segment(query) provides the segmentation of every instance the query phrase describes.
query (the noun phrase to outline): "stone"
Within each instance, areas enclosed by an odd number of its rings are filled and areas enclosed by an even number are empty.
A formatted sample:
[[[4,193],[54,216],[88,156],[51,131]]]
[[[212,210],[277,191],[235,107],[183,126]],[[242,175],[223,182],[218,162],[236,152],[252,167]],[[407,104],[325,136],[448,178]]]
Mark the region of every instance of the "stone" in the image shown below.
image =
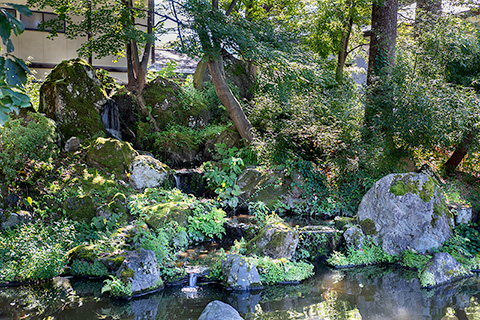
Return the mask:
[[[129,169],[130,171],[129,181],[132,187],[138,190],[141,190],[147,188],[153,188],[161,186],[167,182],[169,182],[173,175],[173,171],[169,167],[158,160],[152,157],[145,155],[138,155],[132,161]]]
[[[472,207],[467,205],[459,204],[449,204],[448,208],[454,212],[455,219],[455,223],[456,225],[463,224],[467,224],[472,222],[473,216]]]
[[[467,270],[449,254],[445,252],[439,252],[441,253],[436,253],[426,265],[422,271],[420,275],[420,279],[422,287],[433,287],[449,283],[466,277],[473,276],[473,273]]]
[[[241,139],[242,139],[240,135],[234,126],[226,129],[222,132],[206,141],[203,156],[204,161],[217,160],[221,159],[221,155],[218,153],[218,149],[217,145],[224,145],[224,148],[228,150],[229,149],[234,147],[240,149],[243,145]]]
[[[64,146],[64,152],[73,152],[78,151],[81,143],[81,140],[76,137],[70,137],[66,142]]]
[[[224,285],[228,288],[242,291],[252,289],[256,289],[261,288],[261,281],[259,273],[256,267],[253,263],[249,263],[246,258],[238,255],[228,255],[225,259],[221,261],[222,272],[224,279]]]
[[[408,249],[412,249],[420,253],[424,253],[432,250],[451,238],[453,225],[451,223],[452,216],[448,209],[444,198],[435,179],[425,174],[406,173],[404,174],[390,174],[377,181],[374,185],[364,196],[359,206],[357,217],[360,226],[365,235],[377,236],[382,243],[382,249],[391,256]]]
[[[245,207],[248,202],[255,202],[262,201],[270,208],[275,208],[280,201],[290,206],[293,206],[302,202],[301,197],[304,192],[300,187],[303,183],[299,173],[292,173],[292,177],[287,177],[285,171],[280,171],[266,170],[253,167],[251,168],[246,168],[238,177],[236,182],[242,192],[239,196],[241,206]]]
[[[347,246],[352,247],[358,250],[362,248],[365,237],[361,228],[357,226],[353,226],[349,228],[344,232],[343,236],[346,242]]]
[[[71,197],[66,199],[63,204],[63,208],[70,219],[77,221],[90,221],[95,215],[96,209],[91,196],[86,195],[82,196]]]
[[[143,293],[149,292],[163,288],[163,282],[161,278],[157,260],[155,254],[152,250],[146,250],[142,248],[138,250],[128,252],[122,264],[116,274],[117,278],[121,279],[125,283],[131,282],[132,286],[132,295],[137,295]]]
[[[211,302],[207,305],[198,319],[199,320],[244,320],[240,315],[234,308],[227,304],[217,300]]]
[[[127,201],[126,196],[122,193],[117,193],[112,199],[111,201],[101,206],[97,209],[96,216],[102,217],[106,219],[110,219],[114,213],[117,215],[117,221],[122,222],[126,222],[128,218],[128,214]]]
[[[32,220],[32,215],[31,213],[27,211],[21,210],[14,212],[0,209],[0,230],[11,228],[18,225],[26,223]]]
[[[57,125],[57,129],[63,141],[67,140],[73,136],[83,139],[90,138],[96,135],[102,135],[105,133],[100,114],[102,107],[107,101],[108,97],[99,79],[97,78],[93,69],[88,63],[80,59],[74,59],[72,60],[64,61],[55,67],[40,88],[39,112],[43,113],[48,117],[56,121]]]
[[[160,228],[171,221],[177,222],[179,226],[186,226],[186,224],[188,217],[191,213],[192,208],[190,206],[187,202],[179,201],[181,202],[169,202],[161,203],[149,206],[142,209],[142,213],[145,217],[145,221],[149,227],[155,229]]]
[[[337,216],[334,219],[335,228],[342,230],[345,230],[352,226],[357,224],[356,218],[351,217]]]
[[[264,226],[264,229],[259,232],[257,236],[247,243],[246,248],[248,252],[259,256],[266,255],[273,259],[279,259],[283,258],[290,259],[294,256],[299,240],[299,236],[298,233],[285,223],[278,222]]]
[[[93,164],[99,165],[105,168],[109,172],[118,176],[122,176],[129,171],[130,166],[138,154],[129,143],[110,138],[97,138],[88,149],[87,156],[87,161]]]
[[[206,190],[207,182],[205,178],[202,170],[196,169],[182,169],[180,170],[176,170],[174,175],[175,183],[175,187],[184,193],[188,194],[192,194],[197,197],[204,197]]]

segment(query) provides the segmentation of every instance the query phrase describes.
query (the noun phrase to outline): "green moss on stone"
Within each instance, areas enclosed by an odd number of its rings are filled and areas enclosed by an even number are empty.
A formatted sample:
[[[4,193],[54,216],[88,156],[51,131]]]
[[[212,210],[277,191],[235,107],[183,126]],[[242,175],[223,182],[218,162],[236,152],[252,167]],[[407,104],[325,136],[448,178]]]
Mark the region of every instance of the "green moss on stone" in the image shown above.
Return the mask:
[[[67,214],[67,216],[76,221],[90,221],[95,215],[95,211],[96,209],[94,205],[92,197],[87,195],[83,195],[85,196],[80,196],[68,198],[63,204],[63,208]]]
[[[176,221],[181,227],[185,224],[189,215],[191,211],[189,204],[186,202],[166,202],[147,207],[142,210],[143,214],[147,216],[146,223],[152,228],[156,229],[161,227],[170,221]]]
[[[121,175],[128,171],[130,165],[138,154],[128,142],[124,142],[114,139],[97,138],[90,147],[87,154],[87,160],[92,163],[101,165],[107,169],[108,171],[117,175]]]
[[[359,224],[362,230],[365,235],[376,235],[377,233],[376,226],[375,228],[375,223],[370,219],[365,219],[361,221],[360,220]]]
[[[122,282],[127,283],[128,283],[130,279],[133,279],[135,274],[134,270],[133,270],[129,268],[125,268],[125,269],[121,271],[119,277]]]

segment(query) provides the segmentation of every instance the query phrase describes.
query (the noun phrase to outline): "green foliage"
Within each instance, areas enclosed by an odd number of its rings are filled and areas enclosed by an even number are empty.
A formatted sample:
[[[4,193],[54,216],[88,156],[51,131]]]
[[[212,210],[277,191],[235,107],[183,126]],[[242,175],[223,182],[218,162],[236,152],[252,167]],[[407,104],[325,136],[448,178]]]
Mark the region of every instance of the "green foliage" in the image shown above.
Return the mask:
[[[103,263],[96,259],[93,263],[91,262],[79,260],[74,260],[71,266],[71,271],[70,271],[72,275],[89,276],[98,276],[100,277],[107,276],[109,273],[107,269]]]
[[[427,263],[432,257],[431,255],[425,254],[420,254],[415,252],[411,250],[406,250],[401,252],[400,256],[400,260],[399,262],[402,266],[420,271],[422,271]]]
[[[329,264],[339,268],[346,267],[360,266],[365,265],[369,265],[381,263],[388,263],[393,261],[393,257],[389,255],[382,250],[381,245],[377,244],[373,238],[369,236],[366,236],[362,248],[358,250],[352,247],[348,247],[345,253],[334,251],[333,254],[326,260]]]
[[[274,284],[283,282],[300,281],[307,279],[313,275],[313,265],[305,262],[292,262],[284,258],[280,259],[272,259],[268,257],[254,257],[247,259],[252,263],[257,266],[262,283],[267,284]]]
[[[103,293],[109,292],[112,297],[120,298],[131,297],[132,293],[132,285],[130,281],[126,284],[121,280],[114,276],[110,276],[110,279],[108,279],[104,280],[104,285],[101,291],[103,295]]]
[[[52,278],[61,274],[64,270],[66,266],[66,256],[67,252],[74,244],[76,240],[76,230],[74,221],[62,220],[53,225],[47,225],[41,222],[24,224],[16,228],[8,229],[0,233],[0,282],[11,281],[28,281]]]
[[[174,79],[177,77],[177,73],[175,71],[177,68],[177,64],[175,61],[171,60],[172,61],[167,62],[165,67],[160,70],[156,72],[151,72],[150,70],[147,76],[148,81],[152,81],[158,77],[164,78],[167,79]]]
[[[48,167],[52,161],[51,157],[55,155],[57,151],[55,141],[56,136],[55,131],[55,123],[41,114],[29,113],[26,118],[11,119],[6,122],[0,133],[0,166],[3,177],[8,182],[13,182],[22,178],[19,173],[21,171],[27,172],[34,172]],[[29,178],[29,176],[23,178],[24,179]]]
[[[225,232],[223,225],[225,218],[225,212],[221,209],[215,208],[211,208],[210,212],[205,214],[204,209],[199,207],[193,208],[193,215],[188,217],[187,229],[190,236],[195,242],[200,242],[217,237],[221,237]]]
[[[25,28],[22,22],[17,19],[9,12],[2,7],[0,10],[0,36],[7,52],[0,56],[0,127],[8,118],[8,114],[13,111],[17,112],[19,108],[26,108],[30,106],[30,99],[27,94],[24,87],[27,82],[27,76],[29,72],[28,68],[23,60],[18,58],[11,54],[14,48],[11,38],[12,33],[17,36],[23,32]],[[30,16],[31,12],[26,6],[22,5],[7,3],[7,5],[17,10],[23,15]]]
[[[209,162],[204,163],[203,167],[205,173],[204,175],[207,180],[209,187],[214,190],[218,196],[217,200],[224,206],[228,206],[233,209],[237,208],[239,201],[238,196],[242,193],[236,182],[238,175],[243,171],[244,163],[242,158],[237,157],[239,150],[234,147],[227,150],[225,144],[217,144],[217,150],[222,159],[219,166],[215,166]]]

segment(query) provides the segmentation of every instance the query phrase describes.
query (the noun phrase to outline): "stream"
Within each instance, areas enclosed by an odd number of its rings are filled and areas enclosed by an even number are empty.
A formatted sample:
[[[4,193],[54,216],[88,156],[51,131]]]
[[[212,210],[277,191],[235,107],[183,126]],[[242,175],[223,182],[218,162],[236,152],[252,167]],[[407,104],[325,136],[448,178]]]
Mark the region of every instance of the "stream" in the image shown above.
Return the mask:
[[[476,276],[433,290],[422,290],[414,272],[388,267],[368,267],[356,269],[332,270],[324,266],[319,266],[314,277],[298,285],[280,285],[269,287],[257,292],[229,292],[218,286],[210,285],[191,287],[168,287],[161,291],[150,295],[128,301],[109,299],[101,295],[101,281],[59,278],[55,280],[34,285],[0,288],[0,320],[15,319],[120,319],[124,320],[139,319],[197,320],[206,305],[212,300],[220,300],[229,304],[239,311],[244,319],[380,319],[437,319],[448,320],[480,319],[480,277]]]

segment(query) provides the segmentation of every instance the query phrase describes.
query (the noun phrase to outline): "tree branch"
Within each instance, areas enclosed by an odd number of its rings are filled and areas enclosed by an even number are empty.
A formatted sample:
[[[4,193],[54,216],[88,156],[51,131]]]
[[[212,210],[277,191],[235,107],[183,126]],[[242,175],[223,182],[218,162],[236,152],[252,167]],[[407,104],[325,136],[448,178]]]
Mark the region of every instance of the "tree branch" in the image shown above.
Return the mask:
[[[232,0],[231,4],[230,5],[225,14],[227,16],[229,16],[234,8],[237,2],[237,0]]]
[[[360,47],[369,45],[369,43],[363,43],[365,44],[361,44],[356,46],[350,50],[346,52],[347,55],[354,51],[356,49]]]

